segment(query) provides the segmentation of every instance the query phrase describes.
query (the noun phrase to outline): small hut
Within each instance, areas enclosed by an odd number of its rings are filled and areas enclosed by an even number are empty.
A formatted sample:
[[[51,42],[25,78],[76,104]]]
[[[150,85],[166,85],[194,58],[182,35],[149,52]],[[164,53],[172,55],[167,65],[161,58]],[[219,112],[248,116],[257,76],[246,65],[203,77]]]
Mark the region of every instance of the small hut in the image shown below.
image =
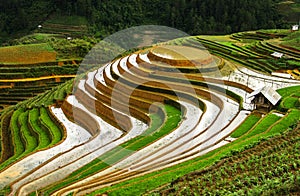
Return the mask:
[[[299,29],[299,25],[293,25],[292,27],[292,31],[298,31]]]
[[[270,55],[276,58],[280,58],[279,59],[283,57],[284,55],[284,54],[279,52],[275,52]]]
[[[252,99],[252,104],[254,104],[254,109],[255,109],[268,112],[269,111],[271,110],[273,106],[274,106],[278,103],[281,98],[281,97],[273,88],[268,86],[264,86],[264,87],[258,89],[254,91],[249,95],[248,94],[248,98]]]

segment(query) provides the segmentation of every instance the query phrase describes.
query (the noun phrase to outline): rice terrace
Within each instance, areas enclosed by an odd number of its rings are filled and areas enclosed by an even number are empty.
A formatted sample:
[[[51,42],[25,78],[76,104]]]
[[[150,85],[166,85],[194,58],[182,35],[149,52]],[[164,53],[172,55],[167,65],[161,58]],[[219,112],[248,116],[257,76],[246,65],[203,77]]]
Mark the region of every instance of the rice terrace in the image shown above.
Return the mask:
[[[89,20],[82,16],[63,16],[54,12],[28,34],[11,38],[3,43],[0,51],[0,195],[207,195],[299,195],[300,189],[300,31],[296,29],[275,29],[247,30],[218,35],[187,34],[165,26],[153,25],[129,28],[103,38],[91,33]],[[299,14],[299,2],[294,1],[277,3]]]

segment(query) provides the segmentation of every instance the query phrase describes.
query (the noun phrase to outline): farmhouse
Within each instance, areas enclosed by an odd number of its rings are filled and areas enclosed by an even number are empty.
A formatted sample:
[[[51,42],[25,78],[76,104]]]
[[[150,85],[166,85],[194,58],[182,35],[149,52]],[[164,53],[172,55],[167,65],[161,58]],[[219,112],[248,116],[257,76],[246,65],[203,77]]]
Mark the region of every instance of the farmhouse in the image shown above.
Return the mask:
[[[273,88],[268,86],[264,86],[264,87],[258,89],[252,92],[248,97],[248,98],[252,98],[252,104],[254,104],[254,108],[258,110],[266,111],[270,111],[272,107],[276,105],[281,98],[281,97]]]
[[[275,52],[270,55],[277,58],[282,58],[283,57],[283,53]]]
[[[292,31],[298,31],[299,29],[299,25],[293,25],[292,27]]]

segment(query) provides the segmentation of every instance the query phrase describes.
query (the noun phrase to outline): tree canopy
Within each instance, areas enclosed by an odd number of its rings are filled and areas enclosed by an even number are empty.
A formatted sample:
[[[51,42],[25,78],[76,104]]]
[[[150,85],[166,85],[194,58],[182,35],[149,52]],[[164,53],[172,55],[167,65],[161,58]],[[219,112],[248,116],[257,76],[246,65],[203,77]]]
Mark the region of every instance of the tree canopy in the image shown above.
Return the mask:
[[[77,15],[85,17],[88,21],[90,32],[105,36],[120,30],[133,26],[151,24],[164,25],[182,30],[190,34],[223,34],[241,31],[265,28],[280,28],[284,27],[285,23],[282,16],[278,13],[276,0],[210,0],[110,0],[13,0],[0,0],[0,32],[1,38],[19,32],[24,32],[29,31],[37,27],[37,25],[54,15]]]

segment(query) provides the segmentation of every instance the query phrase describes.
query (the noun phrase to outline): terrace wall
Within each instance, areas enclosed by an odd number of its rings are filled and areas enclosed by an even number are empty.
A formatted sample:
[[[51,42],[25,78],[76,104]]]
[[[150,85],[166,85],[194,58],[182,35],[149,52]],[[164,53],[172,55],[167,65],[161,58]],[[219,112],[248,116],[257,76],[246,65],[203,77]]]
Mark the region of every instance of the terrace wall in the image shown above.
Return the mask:
[[[155,54],[150,50],[148,54],[148,58],[152,61],[159,61],[175,67],[198,67],[198,66],[200,67],[204,65],[206,65],[212,62],[213,60],[212,56],[210,54],[208,58],[202,60],[198,59],[192,60],[187,59],[187,60],[169,59],[168,59],[158,56]]]
[[[110,124],[116,127],[117,128],[127,132],[132,128],[132,125],[130,120],[128,116],[122,114],[115,110],[114,110],[107,105],[103,103],[98,100],[92,99],[91,97],[87,96],[85,92],[79,89],[78,88],[74,94],[78,100],[92,112],[95,113],[101,117]]]
[[[100,127],[96,120],[91,116],[83,110],[77,107],[72,105],[67,101],[65,101],[62,105],[61,109],[62,109],[66,116],[72,121],[77,123],[84,128],[93,136],[94,136],[100,133]]]

